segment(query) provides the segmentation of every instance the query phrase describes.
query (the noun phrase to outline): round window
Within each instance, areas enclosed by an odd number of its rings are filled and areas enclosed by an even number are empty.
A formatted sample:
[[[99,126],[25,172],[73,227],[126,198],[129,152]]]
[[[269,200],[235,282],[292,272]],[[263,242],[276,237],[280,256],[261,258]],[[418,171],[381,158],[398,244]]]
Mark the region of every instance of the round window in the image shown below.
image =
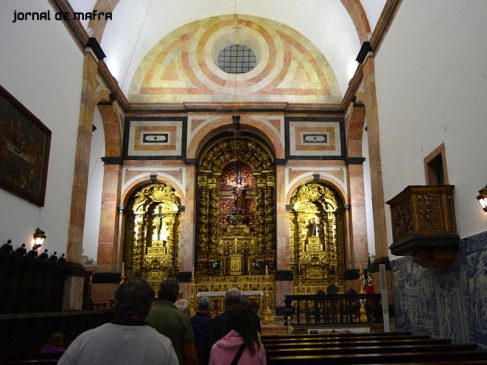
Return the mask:
[[[244,45],[238,44],[234,44],[229,46],[228,46],[221,50],[218,56],[218,66],[225,72],[231,74],[241,74],[246,73],[250,71],[255,68],[257,62],[255,54],[253,50],[248,47]]]

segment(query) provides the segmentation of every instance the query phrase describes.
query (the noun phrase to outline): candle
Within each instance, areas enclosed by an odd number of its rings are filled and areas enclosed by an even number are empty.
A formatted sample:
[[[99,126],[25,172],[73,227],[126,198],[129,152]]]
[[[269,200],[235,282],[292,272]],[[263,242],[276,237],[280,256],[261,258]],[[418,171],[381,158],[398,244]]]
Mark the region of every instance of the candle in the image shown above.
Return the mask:
[[[234,247],[235,253],[237,253],[237,238],[235,238]]]
[[[125,265],[123,261],[122,264],[122,268],[121,272],[124,273],[124,265]]]
[[[265,265],[265,274],[268,275],[268,265]]]
[[[192,278],[194,278],[195,272],[194,266],[192,266]]]

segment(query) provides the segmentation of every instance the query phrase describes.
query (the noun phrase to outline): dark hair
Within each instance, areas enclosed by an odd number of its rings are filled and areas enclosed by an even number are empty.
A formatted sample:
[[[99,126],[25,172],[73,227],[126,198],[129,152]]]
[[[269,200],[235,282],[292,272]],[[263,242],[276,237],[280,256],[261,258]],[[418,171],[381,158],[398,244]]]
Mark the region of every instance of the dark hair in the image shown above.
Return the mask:
[[[174,303],[177,299],[179,291],[179,284],[177,280],[175,279],[168,279],[161,282],[159,292],[159,299],[164,299],[170,301]]]
[[[209,311],[211,303],[211,300],[207,297],[203,296],[198,299],[198,305],[197,309],[201,311]]]
[[[241,293],[239,289],[237,288],[232,288],[226,291],[224,299],[225,303],[225,305],[229,307],[230,306],[236,305],[241,303]]]
[[[150,285],[144,280],[140,278],[131,278],[121,284],[115,293],[114,304],[114,313],[116,317],[130,317],[134,315],[140,316],[143,320],[148,314],[154,297],[154,292]]]
[[[258,336],[257,331],[255,327],[250,313],[248,309],[244,305],[238,304],[233,306],[228,310],[228,314],[226,326],[227,332],[231,330],[235,330],[242,338],[246,346],[249,350],[251,354],[254,354],[256,350],[256,343],[257,345],[257,349],[260,345],[258,341]]]

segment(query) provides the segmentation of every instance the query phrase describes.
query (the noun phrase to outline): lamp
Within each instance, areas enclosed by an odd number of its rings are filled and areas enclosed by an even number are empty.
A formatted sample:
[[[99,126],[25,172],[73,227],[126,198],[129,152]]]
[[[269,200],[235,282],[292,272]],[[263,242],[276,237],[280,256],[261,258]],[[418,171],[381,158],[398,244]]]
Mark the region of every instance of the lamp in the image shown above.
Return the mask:
[[[36,250],[42,246],[47,236],[46,236],[45,232],[38,227],[35,231],[33,235],[34,241],[33,250]]]
[[[483,210],[487,212],[487,184],[485,187],[480,190],[479,189],[479,194],[477,197],[477,199]]]

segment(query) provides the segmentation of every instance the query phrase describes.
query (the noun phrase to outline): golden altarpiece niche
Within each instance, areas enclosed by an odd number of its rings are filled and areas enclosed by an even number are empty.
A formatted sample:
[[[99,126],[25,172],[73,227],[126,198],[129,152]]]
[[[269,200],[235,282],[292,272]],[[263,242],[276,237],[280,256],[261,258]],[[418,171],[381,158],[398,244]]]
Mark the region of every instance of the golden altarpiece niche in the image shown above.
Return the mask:
[[[229,136],[224,136],[210,144],[201,154],[197,176],[197,222],[195,272],[198,291],[223,291],[233,286],[237,286],[244,291],[260,291],[272,299],[274,286],[273,276],[276,268],[276,257],[275,172],[273,156],[263,142],[250,136]]]
[[[143,187],[133,193],[129,200],[124,213],[125,230],[124,247],[124,269],[127,277],[137,276],[146,279],[155,289],[163,279],[173,277],[178,271],[180,259],[179,254],[180,232],[180,215],[179,211],[180,201],[173,188],[164,184],[154,183]]]
[[[320,290],[326,291],[328,285],[336,285],[339,290],[343,291],[343,277],[345,269],[345,256],[344,249],[345,245],[343,204],[338,194],[331,188],[319,183],[310,183],[301,186],[294,193],[291,199],[290,222],[291,240],[290,244],[291,254],[291,266],[294,273],[294,290],[296,294],[315,294]]]

